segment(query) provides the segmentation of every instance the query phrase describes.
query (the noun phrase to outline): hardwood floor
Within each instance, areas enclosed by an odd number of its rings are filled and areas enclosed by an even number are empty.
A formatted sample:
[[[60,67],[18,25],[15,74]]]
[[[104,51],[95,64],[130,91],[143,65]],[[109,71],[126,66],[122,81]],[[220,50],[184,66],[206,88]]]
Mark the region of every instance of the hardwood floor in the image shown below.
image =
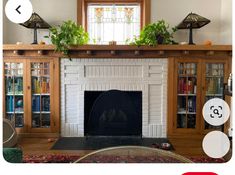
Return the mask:
[[[48,141],[48,138],[20,138],[18,144],[22,149],[24,154],[73,154],[80,155],[82,156],[87,154],[88,153],[93,152],[90,150],[75,150],[77,151],[71,150],[51,150],[50,148],[52,147],[56,140],[56,138],[53,138],[53,141]],[[192,157],[204,156],[205,155],[201,147],[201,139],[199,138],[192,139],[188,138],[169,138],[170,141],[174,148],[174,152],[183,156]]]
[[[202,142],[203,138],[182,137],[179,137],[175,138],[168,138],[171,144],[173,145],[175,153],[179,154],[183,156],[192,157],[197,157],[206,156],[206,155],[203,151],[202,146]]]

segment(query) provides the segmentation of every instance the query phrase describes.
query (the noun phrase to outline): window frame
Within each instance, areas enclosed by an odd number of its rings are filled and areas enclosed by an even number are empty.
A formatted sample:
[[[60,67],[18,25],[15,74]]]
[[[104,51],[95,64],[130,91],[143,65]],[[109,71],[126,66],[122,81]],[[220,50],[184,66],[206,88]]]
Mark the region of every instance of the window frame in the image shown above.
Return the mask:
[[[129,4],[138,3],[140,4],[141,12],[141,29],[143,29],[143,27],[150,23],[151,17],[151,0],[77,0],[77,23],[78,25],[82,25],[85,29],[87,32],[87,14],[88,4],[90,3],[114,4]]]

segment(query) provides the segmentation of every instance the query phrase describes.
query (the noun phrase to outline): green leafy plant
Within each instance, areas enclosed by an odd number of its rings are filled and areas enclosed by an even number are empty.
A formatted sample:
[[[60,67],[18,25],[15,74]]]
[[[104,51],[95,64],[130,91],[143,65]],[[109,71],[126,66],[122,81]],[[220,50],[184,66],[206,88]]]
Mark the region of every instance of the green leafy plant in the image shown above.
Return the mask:
[[[164,20],[160,20],[160,21],[148,25],[144,27],[140,34],[139,38],[135,37],[133,42],[130,44],[139,46],[144,45],[155,46],[158,44],[173,44],[177,43],[173,40],[173,35],[176,31],[176,28],[171,28],[170,30],[169,24],[167,24]]]
[[[82,45],[87,44],[89,40],[89,36],[87,32],[86,33],[82,26],[78,26],[76,23],[69,20],[69,21],[64,22],[61,26],[55,27],[50,28],[50,36],[52,44],[54,44],[56,47],[56,51],[58,51],[62,52],[66,55],[68,56],[69,54],[69,47],[75,45]]]

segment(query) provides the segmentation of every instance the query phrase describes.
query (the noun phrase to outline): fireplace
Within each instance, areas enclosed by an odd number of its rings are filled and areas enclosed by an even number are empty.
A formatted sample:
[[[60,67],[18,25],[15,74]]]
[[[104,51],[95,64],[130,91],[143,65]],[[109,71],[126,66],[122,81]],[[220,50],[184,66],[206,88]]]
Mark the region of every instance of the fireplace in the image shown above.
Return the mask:
[[[87,136],[142,136],[142,91],[129,91],[111,90],[108,91],[85,91],[84,98],[84,135]]]
[[[139,59],[77,59],[61,59],[61,135],[64,137],[82,137],[90,135],[140,135],[144,138],[166,138],[167,123],[166,119],[167,113],[167,77],[168,63],[167,59],[145,59],[147,58]],[[94,104],[99,96],[104,96],[101,94],[105,93],[109,94],[111,89],[111,91],[118,89],[120,94],[127,94],[130,100],[125,100],[125,102],[134,103],[134,107],[128,107],[128,110],[132,108],[135,113],[131,114],[132,126],[129,122],[129,114],[123,113],[123,110],[112,109],[107,109],[99,108],[104,111],[99,111],[99,115],[91,118],[89,116]],[[111,117],[111,122],[115,117],[116,122],[110,123],[106,122],[105,131],[95,127],[98,127],[97,121],[107,121],[107,115]],[[110,105],[118,99],[113,97],[107,105]],[[120,103],[120,108],[124,108],[124,104]],[[110,131],[113,128],[120,128],[118,129]],[[136,119],[137,120],[135,124],[132,122]],[[92,121],[88,124],[89,118]],[[140,127],[139,121],[142,123]],[[125,128],[129,128],[128,132]],[[138,128],[131,128],[135,126]]]

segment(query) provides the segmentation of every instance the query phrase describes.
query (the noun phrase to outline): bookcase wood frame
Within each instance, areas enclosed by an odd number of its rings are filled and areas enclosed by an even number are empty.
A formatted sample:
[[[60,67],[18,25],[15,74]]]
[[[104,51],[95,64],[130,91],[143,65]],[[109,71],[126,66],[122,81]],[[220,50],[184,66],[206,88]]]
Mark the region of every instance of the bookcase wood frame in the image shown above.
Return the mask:
[[[24,127],[22,128],[16,128],[17,132],[21,134],[32,133],[45,133],[43,134],[50,133],[59,133],[60,123],[60,119],[59,86],[60,82],[59,81],[59,59],[55,57],[36,57],[28,59],[29,58],[21,57],[19,55],[19,58],[11,57],[4,58],[4,64],[7,63],[23,63],[23,91],[24,97],[23,101],[24,105]],[[32,106],[31,77],[31,63],[49,63],[50,67],[50,127],[48,128],[33,128],[32,125]],[[3,85],[3,108],[4,116],[5,118],[6,110],[6,106],[5,101],[6,97],[5,84],[5,79],[4,68],[3,71],[4,78]]]
[[[183,136],[197,136],[204,135],[213,130],[214,129],[205,129],[204,120],[201,112],[204,104],[206,92],[206,64],[209,63],[215,64],[218,63],[224,64],[224,84],[228,78],[231,71],[231,57],[226,57],[224,58],[215,59],[200,58],[194,59],[196,58],[175,58],[169,59],[168,70],[169,70],[168,79],[168,99],[169,103],[168,108],[168,137]],[[196,100],[197,98],[196,111],[197,115],[196,122],[196,128],[192,129],[193,128],[177,128],[177,110],[178,100],[177,102],[178,94],[178,63],[197,63],[197,91]],[[227,133],[230,123],[228,120],[224,125],[224,132]],[[230,106],[231,102],[231,98],[225,95],[225,100]]]

